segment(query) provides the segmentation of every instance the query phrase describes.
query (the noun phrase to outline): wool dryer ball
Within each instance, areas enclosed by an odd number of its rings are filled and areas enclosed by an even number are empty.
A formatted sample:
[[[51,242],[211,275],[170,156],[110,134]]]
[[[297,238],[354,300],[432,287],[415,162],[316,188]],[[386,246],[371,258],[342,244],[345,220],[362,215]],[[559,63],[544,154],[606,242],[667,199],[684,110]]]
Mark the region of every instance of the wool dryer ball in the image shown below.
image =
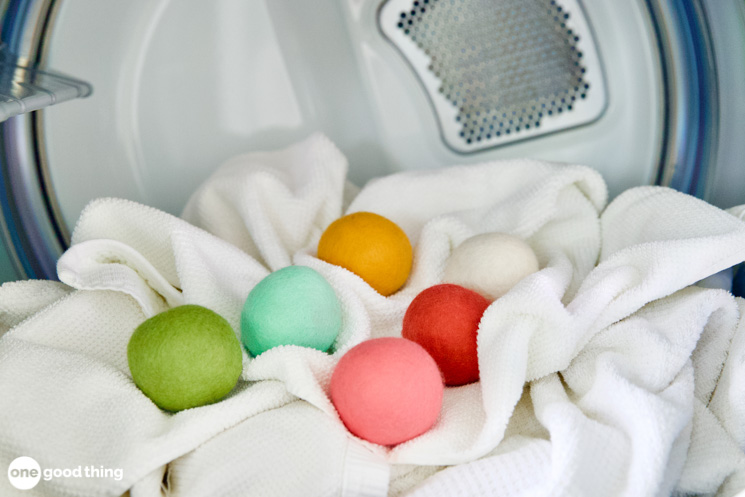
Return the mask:
[[[139,325],[131,336],[127,349],[129,367],[134,381],[141,391],[162,409],[174,412],[219,401],[231,391],[237,382],[242,370],[242,352],[240,343],[228,322],[215,312],[197,305],[185,305],[170,309],[150,318]]]
[[[332,375],[330,386],[331,399],[340,417],[351,433],[365,440],[382,445],[396,445],[420,435],[430,429],[435,423],[441,409],[444,389],[440,373],[435,362],[420,345],[406,339],[389,337],[364,341],[351,349],[341,358]]]
[[[539,270],[538,261],[534,252],[528,244],[518,237],[503,233],[485,233],[469,238],[455,248],[447,261],[442,281],[456,284],[474,290],[490,300],[495,300],[505,294],[522,279]]]
[[[317,271],[305,266],[288,266],[272,273],[259,282],[250,292],[245,302],[241,316],[241,335],[243,343],[252,355],[256,356],[274,347],[285,345],[295,345],[327,351],[334,342],[342,326],[342,314],[341,305],[333,288]]]
[[[413,258],[412,246],[405,232],[397,225],[383,216],[368,212],[357,212],[342,217],[330,224],[320,238],[317,252],[318,258],[326,262],[343,267],[360,277],[381,295],[388,296],[394,293],[404,285],[411,270]]]
[[[453,284],[440,284],[425,289],[413,299],[406,312],[403,321],[402,336],[419,344],[433,357],[442,373],[446,386],[456,386],[471,383],[479,380],[479,370],[477,348],[477,337],[480,320],[490,301],[472,290]]]

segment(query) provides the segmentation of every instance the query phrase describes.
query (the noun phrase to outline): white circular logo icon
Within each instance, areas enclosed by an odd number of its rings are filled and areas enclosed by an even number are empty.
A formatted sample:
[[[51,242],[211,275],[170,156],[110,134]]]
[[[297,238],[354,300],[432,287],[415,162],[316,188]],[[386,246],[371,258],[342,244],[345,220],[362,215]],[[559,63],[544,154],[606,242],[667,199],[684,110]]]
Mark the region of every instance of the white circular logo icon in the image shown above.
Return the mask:
[[[11,484],[16,488],[22,490],[32,489],[37,485],[41,478],[41,468],[37,461],[30,457],[22,456],[12,461],[8,468],[8,478]]]

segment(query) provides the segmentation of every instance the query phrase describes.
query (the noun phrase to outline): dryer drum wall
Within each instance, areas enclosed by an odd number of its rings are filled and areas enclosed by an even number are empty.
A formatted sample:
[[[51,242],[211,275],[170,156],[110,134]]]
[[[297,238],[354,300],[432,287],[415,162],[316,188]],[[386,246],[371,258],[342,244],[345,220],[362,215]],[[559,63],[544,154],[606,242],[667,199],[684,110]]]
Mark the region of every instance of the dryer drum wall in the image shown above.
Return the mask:
[[[642,14],[635,29],[648,31],[656,75],[660,90],[656,92],[660,142],[646,165],[629,164],[650,171],[636,176],[701,197],[723,207],[745,202],[745,171],[740,172],[732,158],[745,157],[745,143],[734,131],[745,112],[745,5],[734,0],[638,0],[634,5]],[[90,104],[75,100],[56,107],[11,118],[0,125],[0,220],[3,235],[0,250],[0,281],[22,278],[55,278],[56,260],[69,242],[69,233],[80,208],[89,198],[77,198],[74,207],[67,206],[62,178],[80,181],[74,162],[60,160],[50,142],[60,143],[55,131],[71,120],[53,119],[56,114]],[[609,123],[614,117],[610,111],[578,132],[558,131],[539,144],[540,137],[526,139],[532,149],[510,144],[460,155],[446,146],[436,127],[437,116],[427,103],[418,109],[421,126],[409,129],[410,136],[402,137],[385,124],[397,116],[381,116],[380,95],[368,94],[370,101],[354,100],[360,123],[350,123],[338,101],[312,99],[316,107],[304,107],[303,95],[298,96],[301,124],[284,133],[266,129],[230,142],[246,151],[281,146],[285,140],[301,138],[310,130],[324,130],[350,158],[352,179],[361,182],[387,170],[371,168],[365,161],[390,165],[390,170],[423,167],[413,159],[418,146],[434,155],[420,160],[438,165],[484,161],[540,149],[540,158],[551,158],[554,146],[559,159],[597,166],[604,175],[614,173],[591,160],[604,154],[589,141],[582,147],[563,147],[593,126],[622,133],[626,123]],[[326,91],[321,83],[334,83],[329,70],[348,62],[360,72],[339,79],[359,85],[353,91],[360,94],[373,86],[366,78],[376,77],[354,58],[363,52],[356,48],[380,50],[374,56],[398,71],[412,101],[427,102],[426,93],[400,54],[388,44],[377,27],[376,14],[385,1],[368,0],[355,12],[347,1],[339,1],[307,6],[281,1],[260,3],[261,14],[275,21],[273,32],[263,24],[255,26],[254,33],[267,31],[266,43],[275,43],[278,53],[327,50],[333,58],[295,59],[286,69],[291,80],[298,75],[317,85],[306,88],[307,92]],[[5,0],[0,40],[21,63],[70,72],[57,50],[62,30],[70,30],[71,17],[64,14],[85,4],[85,0]],[[293,37],[309,32],[313,14],[336,29],[338,23],[348,22],[352,48],[338,48],[338,41],[318,35],[318,48]],[[231,0],[204,4],[162,1],[146,4],[165,22],[183,17],[161,15],[169,9],[188,9],[249,8]],[[600,39],[593,13],[633,3],[606,1],[575,3],[584,9],[590,27]],[[607,105],[621,107],[632,104],[622,101],[611,80]],[[98,79],[88,80],[97,91],[90,101],[105,97],[106,89]],[[207,170],[216,167],[222,156],[211,162],[209,149],[199,159]],[[378,134],[355,134],[354,126],[376,129]],[[600,42],[600,60],[607,70],[612,61],[603,59],[604,44]],[[80,134],[71,151],[79,150],[87,137]],[[155,205],[178,214],[178,201],[165,206]],[[100,195],[93,180],[89,197]],[[79,28],[85,30],[84,20],[77,16]],[[192,59],[206,53],[191,51]],[[131,199],[149,203],[146,196]],[[249,66],[242,72],[252,77]],[[407,140],[414,149],[405,150]],[[147,33],[156,41],[159,34]],[[85,78],[85,74],[69,74]]]

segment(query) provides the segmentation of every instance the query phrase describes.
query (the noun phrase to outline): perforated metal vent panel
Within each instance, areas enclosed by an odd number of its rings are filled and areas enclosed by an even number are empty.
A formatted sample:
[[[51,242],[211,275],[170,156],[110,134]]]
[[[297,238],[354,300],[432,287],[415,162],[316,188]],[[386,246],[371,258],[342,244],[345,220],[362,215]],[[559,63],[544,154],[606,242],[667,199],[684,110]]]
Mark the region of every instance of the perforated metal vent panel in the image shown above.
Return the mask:
[[[601,115],[606,106],[606,94],[600,62],[587,21],[578,2],[573,0],[388,0],[381,6],[378,19],[381,31],[396,46],[411,65],[427,91],[438,118],[445,142],[456,151],[469,152],[588,123]]]

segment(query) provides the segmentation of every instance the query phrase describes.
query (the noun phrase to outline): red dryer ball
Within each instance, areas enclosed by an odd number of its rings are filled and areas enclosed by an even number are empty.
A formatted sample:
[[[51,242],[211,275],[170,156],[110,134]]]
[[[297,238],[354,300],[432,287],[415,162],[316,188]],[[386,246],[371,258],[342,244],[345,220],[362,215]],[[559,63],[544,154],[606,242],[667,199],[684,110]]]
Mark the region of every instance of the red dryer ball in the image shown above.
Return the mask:
[[[455,284],[441,284],[427,288],[414,298],[406,312],[403,322],[402,336],[419,344],[434,358],[443,376],[445,384],[449,386],[457,386],[479,381],[479,373],[477,347],[477,337],[479,322],[490,301],[474,291]]]

